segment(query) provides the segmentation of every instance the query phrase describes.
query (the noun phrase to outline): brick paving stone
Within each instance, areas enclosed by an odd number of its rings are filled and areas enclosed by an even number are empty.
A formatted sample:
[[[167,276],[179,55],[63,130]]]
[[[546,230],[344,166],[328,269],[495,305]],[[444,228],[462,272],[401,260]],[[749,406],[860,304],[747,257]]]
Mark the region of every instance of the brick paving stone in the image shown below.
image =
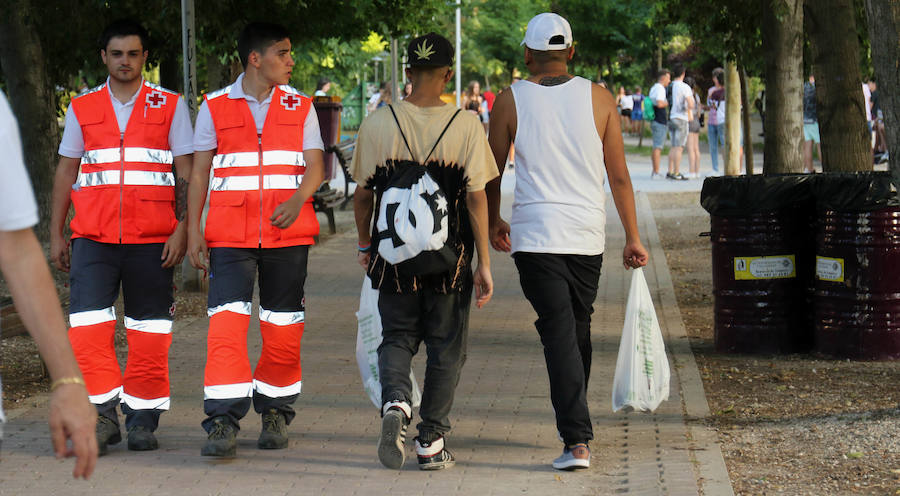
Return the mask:
[[[472,309],[466,364],[462,373],[451,418],[453,427],[446,444],[457,456],[456,468],[428,473],[417,470],[411,428],[405,466],[399,471],[384,469],[377,460],[376,441],[380,428],[379,414],[362,389],[355,358],[356,318],[362,273],[355,261],[355,233],[339,233],[311,251],[306,291],[307,321],[302,350],[303,386],[287,449],[275,451],[255,449],[261,419],[252,411],[242,422],[236,459],[218,460],[198,456],[206,434],[200,429],[207,318],[175,325],[171,355],[172,409],[163,416],[158,434],[161,450],[148,453],[128,452],[124,442],[111,448],[89,482],[70,480],[72,462],[53,459],[46,430],[46,395],[36,396],[11,413],[0,468],[0,495],[91,495],[102,494],[157,495],[384,494],[536,495],[699,494],[698,478],[719,480],[720,486],[730,491],[721,458],[715,435],[685,424],[685,405],[705,404],[700,384],[683,384],[678,365],[694,364],[689,348],[673,347],[673,328],[681,324],[679,315],[660,304],[675,305],[670,280],[647,201],[640,201],[640,225],[654,259],[645,270],[670,351],[672,374],[670,398],[654,413],[612,413],[610,394],[630,275],[624,271],[619,260],[624,238],[613,204],[608,203],[608,248],[593,323],[594,358],[588,399],[596,429],[591,470],[570,473],[553,470],[549,464],[561,451],[555,428],[542,349],[533,324],[536,316],[520,290],[515,266],[507,255],[492,253],[495,285],[494,299],[485,309]],[[258,323],[249,330],[250,362],[255,362],[261,350]],[[420,383],[424,376],[423,348],[412,364]],[[693,457],[699,449],[705,458]]]

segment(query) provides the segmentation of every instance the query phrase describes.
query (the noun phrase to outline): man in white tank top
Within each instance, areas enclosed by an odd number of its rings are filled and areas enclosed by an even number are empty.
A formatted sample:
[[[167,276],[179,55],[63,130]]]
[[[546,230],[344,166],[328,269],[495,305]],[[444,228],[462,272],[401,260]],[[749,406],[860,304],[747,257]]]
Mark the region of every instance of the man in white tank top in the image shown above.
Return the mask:
[[[615,102],[610,92],[584,79],[570,75],[566,67],[574,52],[569,22],[556,14],[542,13],[529,22],[524,41],[524,60],[532,76],[516,83],[496,98],[491,121],[489,140],[501,173],[510,144],[515,143],[516,183],[511,226],[500,218],[500,177],[487,184],[492,246],[499,251],[512,252],[524,293],[539,316],[535,324],[543,343],[558,431],[565,444],[562,455],[552,462],[554,468],[566,470],[589,467],[590,453],[588,442],[594,437],[585,394],[591,365],[590,317],[598,286],[605,239],[604,169],[610,180],[610,187],[627,238],[622,260],[627,268],[645,266],[649,258],[638,234],[632,186],[625,162],[623,142]]]

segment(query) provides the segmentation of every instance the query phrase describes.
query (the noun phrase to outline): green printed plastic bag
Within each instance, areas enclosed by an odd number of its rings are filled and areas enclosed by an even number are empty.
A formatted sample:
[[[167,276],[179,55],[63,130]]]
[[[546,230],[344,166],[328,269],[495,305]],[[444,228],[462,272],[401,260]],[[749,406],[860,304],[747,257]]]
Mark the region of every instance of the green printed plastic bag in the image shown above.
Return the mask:
[[[626,306],[625,321],[619,348],[612,392],[612,407],[614,412],[623,408],[627,410],[654,411],[669,395],[670,370],[665,352],[665,346],[648,287],[641,268],[633,269],[631,286]]]

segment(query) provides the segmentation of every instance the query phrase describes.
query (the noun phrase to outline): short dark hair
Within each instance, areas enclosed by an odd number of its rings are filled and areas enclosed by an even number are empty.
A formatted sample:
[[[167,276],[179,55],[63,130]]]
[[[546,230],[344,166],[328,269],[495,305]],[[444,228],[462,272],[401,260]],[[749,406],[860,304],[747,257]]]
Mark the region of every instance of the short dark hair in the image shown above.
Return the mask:
[[[112,38],[131,36],[139,36],[143,51],[149,50],[149,35],[145,28],[135,20],[127,18],[122,18],[114,21],[107,25],[101,34],[99,41],[100,49],[105,50]]]
[[[664,76],[671,73],[670,72],[668,69],[662,68],[664,69],[660,69],[657,73],[657,80],[661,79]]]
[[[712,77],[714,80],[719,82],[719,84],[724,84],[724,69],[720,67],[716,67],[712,72]]]
[[[678,63],[673,66],[672,70],[672,74],[673,78],[677,78],[682,76],[685,72],[685,68],[683,64]]]
[[[316,90],[321,90],[323,87],[331,82],[328,78],[324,77],[319,79],[317,83]]]
[[[535,62],[541,65],[554,62],[567,62],[569,48],[558,50],[550,50],[546,51],[534,50],[529,48],[528,50],[530,51]]]
[[[239,57],[243,67],[246,68],[248,63],[250,52],[256,51],[262,54],[269,46],[279,41],[290,38],[288,30],[283,26],[278,24],[266,22],[251,22],[245,26],[239,36],[237,45]]]

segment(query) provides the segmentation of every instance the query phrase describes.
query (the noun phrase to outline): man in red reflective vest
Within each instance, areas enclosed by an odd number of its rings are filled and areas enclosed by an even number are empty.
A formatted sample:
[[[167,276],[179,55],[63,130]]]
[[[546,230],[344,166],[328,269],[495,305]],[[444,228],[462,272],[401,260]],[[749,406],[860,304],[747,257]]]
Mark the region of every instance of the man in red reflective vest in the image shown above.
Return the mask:
[[[288,32],[282,25],[251,22],[238,39],[238,51],[245,70],[232,85],[206,95],[198,113],[194,141],[194,167],[189,196],[189,256],[193,266],[209,270],[208,314],[210,318],[204,386],[204,409],[207,417],[202,424],[209,437],[200,454],[207,456],[235,456],[236,433],[251,404],[262,417],[262,430],[257,443],[260,449],[279,449],[288,446],[287,427],[295,415],[292,405],[301,391],[300,343],[304,327],[304,296],[308,249],[319,229],[311,199],[324,177],[323,144],[311,99],[287,85],[294,64]],[[260,289],[259,320],[264,347],[255,370],[251,371],[247,346],[253,288],[258,272]],[[204,234],[201,230],[201,213],[209,189],[209,205]]]
[[[119,402],[125,415],[129,450],[155,450],[159,444],[154,434],[161,414],[170,404],[168,358],[174,312],[173,267],[181,261],[186,249],[186,193],[192,162],[191,125],[187,107],[178,94],[144,81],[140,73],[147,56],[147,31],[133,20],[118,20],[109,25],[102,34],[100,54],[110,73],[106,83],[75,97],[67,110],[65,130],[59,149],[60,159],[54,181],[50,227],[51,259],[58,269],[70,272],[69,337],[92,402],[98,410],[97,441],[101,455],[122,439],[116,409]],[[127,365],[123,377],[114,348],[116,314],[114,305],[122,285],[128,345]],[[75,207],[70,245],[64,237],[64,226],[71,203]]]

